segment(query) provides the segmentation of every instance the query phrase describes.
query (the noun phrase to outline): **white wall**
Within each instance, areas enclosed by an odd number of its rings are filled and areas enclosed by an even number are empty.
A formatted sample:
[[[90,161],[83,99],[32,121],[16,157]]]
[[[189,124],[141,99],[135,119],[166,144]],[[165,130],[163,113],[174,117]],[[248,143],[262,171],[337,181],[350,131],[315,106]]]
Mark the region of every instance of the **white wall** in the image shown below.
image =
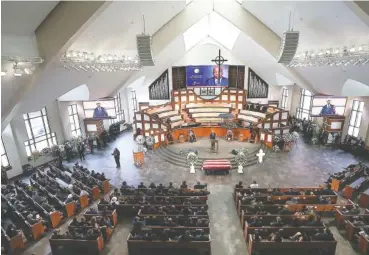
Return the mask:
[[[360,126],[360,129],[358,137],[362,137],[365,142],[366,140],[366,145],[369,146],[369,97],[348,97],[348,98],[345,111],[345,118],[346,116],[345,123],[342,138],[344,139],[348,131],[348,129],[350,118],[353,102],[353,100],[357,100],[362,101],[364,102],[364,106],[362,118]]]
[[[9,36],[9,35],[1,37],[1,47],[2,55],[5,56],[21,56],[25,57],[34,56],[38,56],[39,54],[35,35],[34,34],[30,36]]]
[[[12,128],[11,125],[7,125],[3,131],[2,134],[2,139],[4,144],[5,150],[7,154],[10,166],[13,168],[7,171],[8,178],[11,178],[18,175],[22,173],[22,166],[20,161],[17,147],[15,141]]]
[[[14,147],[4,144],[6,149],[9,154],[8,147],[13,153],[17,154],[21,166],[28,163],[33,164],[32,160],[29,162],[27,158],[27,154],[25,149],[24,142],[28,140],[28,137],[23,117],[24,112],[19,115],[15,116],[12,120],[10,124],[13,132],[14,143]],[[57,142],[60,143],[64,142],[64,136],[59,116],[59,111],[56,99],[52,103],[46,106],[49,123],[51,131],[56,133],[57,138]],[[50,160],[52,157],[40,157],[35,163],[36,166],[44,163]],[[18,170],[15,174],[16,175],[20,173]]]
[[[301,92],[301,87],[297,86],[299,85],[294,85],[292,88],[292,94],[290,112],[291,115],[296,116],[296,112],[297,106],[298,108],[300,104]]]
[[[81,128],[82,137],[83,136],[85,136],[85,132],[84,123],[83,121],[85,117],[84,112],[82,101],[57,101],[58,109],[60,117],[62,131],[64,136],[65,140],[69,140],[73,138],[71,131],[71,124],[70,126],[68,107],[69,105],[76,104],[77,106],[77,111]]]

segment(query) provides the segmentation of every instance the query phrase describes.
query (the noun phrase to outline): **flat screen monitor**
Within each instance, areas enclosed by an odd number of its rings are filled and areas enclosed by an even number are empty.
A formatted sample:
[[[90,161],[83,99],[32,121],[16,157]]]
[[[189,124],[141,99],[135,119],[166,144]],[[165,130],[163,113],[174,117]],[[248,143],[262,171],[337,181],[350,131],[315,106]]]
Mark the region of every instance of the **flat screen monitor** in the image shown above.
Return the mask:
[[[228,87],[228,75],[229,65],[221,65],[220,68],[216,65],[200,65],[198,66],[186,66],[186,83],[187,87]]]
[[[347,97],[322,96],[313,96],[312,103],[311,112],[311,116],[314,117],[320,117],[339,116],[343,116],[345,111],[346,101],[347,103]]]
[[[115,102],[114,98],[110,99],[105,99],[88,101],[84,101],[83,104],[85,115],[86,118],[97,119],[107,119],[116,118]]]

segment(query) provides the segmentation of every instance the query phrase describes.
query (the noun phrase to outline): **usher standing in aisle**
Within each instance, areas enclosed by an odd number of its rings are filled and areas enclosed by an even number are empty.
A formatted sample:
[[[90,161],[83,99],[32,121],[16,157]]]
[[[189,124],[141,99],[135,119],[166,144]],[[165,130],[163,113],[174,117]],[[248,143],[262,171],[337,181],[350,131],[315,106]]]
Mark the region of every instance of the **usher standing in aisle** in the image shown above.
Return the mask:
[[[115,167],[120,168],[120,151],[116,148],[115,148],[112,154],[113,155],[117,166]]]

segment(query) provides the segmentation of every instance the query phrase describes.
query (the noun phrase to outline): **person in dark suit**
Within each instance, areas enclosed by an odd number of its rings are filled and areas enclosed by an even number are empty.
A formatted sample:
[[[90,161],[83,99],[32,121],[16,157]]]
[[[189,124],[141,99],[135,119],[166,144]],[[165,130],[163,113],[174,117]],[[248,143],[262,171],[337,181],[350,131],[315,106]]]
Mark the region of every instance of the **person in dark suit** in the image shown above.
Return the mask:
[[[225,77],[223,77],[223,71],[222,67],[216,66],[213,69],[213,77],[208,78],[206,81],[206,85],[211,86],[227,86],[228,84],[228,79]]]
[[[108,115],[105,109],[106,108],[101,107],[101,103],[99,101],[96,105],[98,106],[94,109],[93,118],[101,118],[108,117]]]
[[[115,148],[112,154],[114,157],[116,163],[116,167],[119,168],[120,168],[120,151],[116,148]]]
[[[335,107],[334,105],[331,105],[331,100],[327,100],[327,104],[324,106],[323,107],[320,113],[320,115],[331,115],[336,114]]]

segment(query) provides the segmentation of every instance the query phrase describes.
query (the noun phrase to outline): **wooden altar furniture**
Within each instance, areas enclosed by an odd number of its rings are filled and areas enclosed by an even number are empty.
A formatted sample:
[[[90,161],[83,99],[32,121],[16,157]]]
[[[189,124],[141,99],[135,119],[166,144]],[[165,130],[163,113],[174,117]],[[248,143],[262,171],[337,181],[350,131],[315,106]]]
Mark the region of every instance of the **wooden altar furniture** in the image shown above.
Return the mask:
[[[145,161],[144,160],[144,152],[140,151],[141,152],[133,152],[133,154],[134,164],[138,166],[139,165],[143,166],[141,165],[143,165]]]
[[[86,136],[91,135],[95,135],[99,136],[104,130],[104,126],[103,121],[102,119],[84,119],[84,123]]]

